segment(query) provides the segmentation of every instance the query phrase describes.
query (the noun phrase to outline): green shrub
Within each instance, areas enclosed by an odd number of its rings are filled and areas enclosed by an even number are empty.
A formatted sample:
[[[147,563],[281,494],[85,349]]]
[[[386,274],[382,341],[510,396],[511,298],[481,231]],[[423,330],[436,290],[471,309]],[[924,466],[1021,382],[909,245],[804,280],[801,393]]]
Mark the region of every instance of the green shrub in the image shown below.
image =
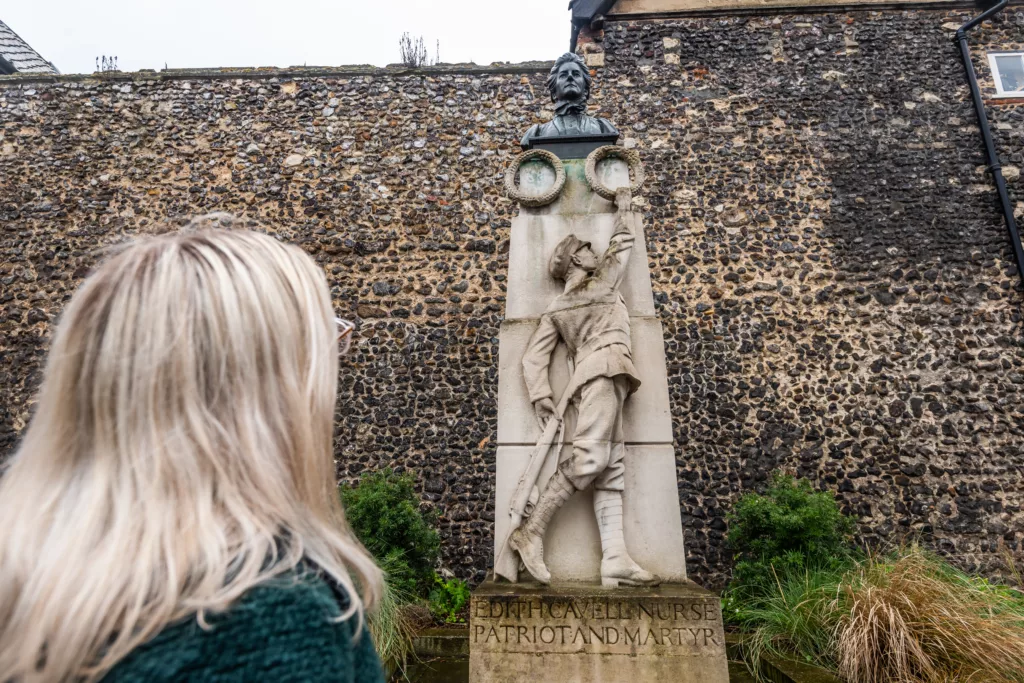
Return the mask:
[[[749,494],[742,496],[728,517],[729,529],[727,540],[736,561],[730,592],[765,594],[775,589],[782,575],[801,574],[809,569],[840,570],[849,566],[855,555],[851,545],[853,522],[843,515],[832,495],[824,492],[814,492],[807,481],[775,473],[765,495]]]
[[[470,596],[470,591],[467,584],[462,580],[455,578],[444,580],[440,576],[435,576],[435,588],[430,592],[429,601],[429,607],[434,616],[446,623],[455,623],[465,621],[458,615],[468,603]]]
[[[399,593],[424,598],[433,586],[435,565],[438,559],[440,544],[438,535],[433,526],[433,515],[421,513],[413,479],[408,473],[400,475],[387,468],[381,471],[364,474],[355,488],[341,487],[340,493],[349,523],[354,533],[385,569],[389,584]]]

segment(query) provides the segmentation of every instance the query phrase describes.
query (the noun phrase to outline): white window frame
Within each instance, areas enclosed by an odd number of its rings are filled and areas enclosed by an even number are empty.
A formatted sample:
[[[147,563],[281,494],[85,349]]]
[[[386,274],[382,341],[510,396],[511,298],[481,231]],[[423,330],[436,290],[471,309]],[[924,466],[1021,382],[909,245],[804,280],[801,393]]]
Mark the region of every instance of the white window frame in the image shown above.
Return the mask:
[[[1021,90],[1009,91],[1004,90],[996,59],[998,57],[1017,56],[1024,62],[1024,51],[997,51],[988,53],[988,61],[997,93],[996,97],[1017,98],[1024,98],[1024,87]]]

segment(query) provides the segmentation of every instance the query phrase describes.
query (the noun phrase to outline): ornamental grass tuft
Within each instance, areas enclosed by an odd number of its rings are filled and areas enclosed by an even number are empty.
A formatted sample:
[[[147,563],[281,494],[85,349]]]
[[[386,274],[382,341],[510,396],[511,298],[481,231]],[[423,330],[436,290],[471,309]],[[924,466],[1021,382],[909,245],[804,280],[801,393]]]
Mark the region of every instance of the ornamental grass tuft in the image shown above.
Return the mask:
[[[733,612],[729,620],[746,632],[743,650],[745,662],[752,673],[760,678],[763,656],[791,658],[832,670],[836,669],[833,644],[836,616],[831,604],[839,594],[843,574],[839,571],[818,568],[801,571],[788,571],[775,577],[774,589],[761,593],[758,599],[733,601]]]
[[[764,495],[748,494],[739,500],[730,516],[729,542],[737,565],[723,600],[723,617],[743,631],[743,648],[748,667],[759,680],[766,680],[761,668],[764,656],[795,659],[830,670],[851,683],[1024,683],[1024,592],[964,573],[914,544],[885,555],[864,556],[852,543],[852,521],[843,515],[831,493],[813,491],[807,482],[775,473]],[[1012,557],[1007,556],[1010,582],[1023,583]]]
[[[796,659],[832,671],[851,683],[1024,683],[1024,592],[965,574],[915,545],[883,557],[867,557],[848,570],[821,569],[791,570],[776,575],[774,589],[748,600],[733,600],[731,621],[745,631],[744,654],[749,670],[762,680],[762,656]]]
[[[847,680],[868,683],[934,683],[953,681],[1024,682],[1024,596],[1016,590],[967,575],[921,550],[912,547],[890,561],[867,560],[844,580],[841,589],[827,608],[838,616],[834,632],[837,671]]]
[[[413,651],[413,640],[417,631],[417,619],[411,608],[412,597],[393,586],[391,582],[387,581],[379,602],[373,611],[367,615],[367,626],[385,670],[386,676],[389,680],[397,670],[404,670],[409,657]]]

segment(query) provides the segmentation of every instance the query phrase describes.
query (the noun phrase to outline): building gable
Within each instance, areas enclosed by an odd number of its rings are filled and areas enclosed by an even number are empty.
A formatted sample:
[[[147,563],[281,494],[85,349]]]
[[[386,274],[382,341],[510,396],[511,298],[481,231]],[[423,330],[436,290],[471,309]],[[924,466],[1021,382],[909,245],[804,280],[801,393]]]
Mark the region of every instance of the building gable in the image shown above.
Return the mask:
[[[45,73],[58,74],[58,70],[23,40],[8,26],[0,20],[0,74],[23,73]]]

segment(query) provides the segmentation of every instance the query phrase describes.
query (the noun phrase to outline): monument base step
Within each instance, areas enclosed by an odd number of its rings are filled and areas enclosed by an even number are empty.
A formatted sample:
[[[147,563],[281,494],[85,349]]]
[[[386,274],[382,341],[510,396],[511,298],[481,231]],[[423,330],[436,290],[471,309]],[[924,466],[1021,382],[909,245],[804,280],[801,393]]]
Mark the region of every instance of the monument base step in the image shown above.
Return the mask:
[[[572,584],[545,586],[535,583],[501,584],[490,579],[479,586],[471,597],[470,624],[470,680],[476,683],[568,683],[631,683],[669,681],[680,683],[728,683],[729,676],[719,596],[691,582],[668,584],[655,588],[603,588],[598,585]]]

